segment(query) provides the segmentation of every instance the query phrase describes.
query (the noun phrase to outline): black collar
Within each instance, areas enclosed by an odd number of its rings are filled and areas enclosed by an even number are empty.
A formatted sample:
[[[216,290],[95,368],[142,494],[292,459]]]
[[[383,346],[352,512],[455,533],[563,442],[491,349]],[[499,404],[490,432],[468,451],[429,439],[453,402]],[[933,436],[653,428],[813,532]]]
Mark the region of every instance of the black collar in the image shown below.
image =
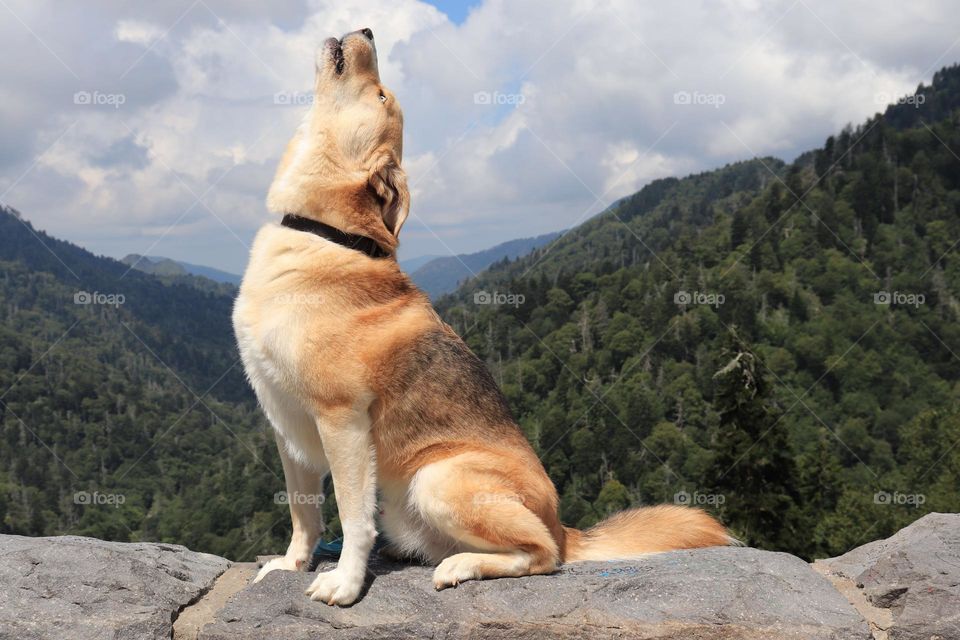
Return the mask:
[[[353,249],[373,258],[382,258],[391,255],[381,247],[370,237],[348,233],[326,224],[315,220],[293,214],[285,214],[280,225],[295,230],[309,232],[348,248]]]

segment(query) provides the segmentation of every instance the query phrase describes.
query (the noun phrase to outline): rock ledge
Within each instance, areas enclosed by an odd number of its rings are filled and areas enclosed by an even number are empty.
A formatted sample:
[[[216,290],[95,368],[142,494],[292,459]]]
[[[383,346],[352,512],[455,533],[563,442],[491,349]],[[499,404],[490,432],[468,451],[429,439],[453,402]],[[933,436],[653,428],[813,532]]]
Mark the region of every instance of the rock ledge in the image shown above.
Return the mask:
[[[875,637],[879,640],[944,640],[960,638],[960,514],[930,513],[887,539],[866,544],[836,558],[818,561],[814,566],[834,581],[841,590],[855,589],[862,604],[859,608],[871,623]]]
[[[48,538],[0,537],[0,639],[70,638],[75,639],[175,638],[181,640],[420,638],[552,638],[601,640],[609,638],[677,639],[960,640],[960,514],[930,514],[888,539],[866,545],[837,558],[819,561],[813,567],[792,555],[745,548],[715,548],[659,554],[631,562],[576,563],[553,575],[465,583],[439,593],[432,589],[431,568],[373,561],[366,596],[352,607],[340,608],[312,602],[302,593],[314,575],[276,571],[256,585],[249,584],[257,568],[253,563],[239,564],[174,545],[113,543],[78,537]]]
[[[178,545],[146,543],[118,543],[74,536],[39,538],[3,535],[0,542],[0,638],[21,640],[68,638],[74,640],[171,638],[173,622],[183,608],[198,600],[229,565],[229,561],[213,555],[194,552]]]

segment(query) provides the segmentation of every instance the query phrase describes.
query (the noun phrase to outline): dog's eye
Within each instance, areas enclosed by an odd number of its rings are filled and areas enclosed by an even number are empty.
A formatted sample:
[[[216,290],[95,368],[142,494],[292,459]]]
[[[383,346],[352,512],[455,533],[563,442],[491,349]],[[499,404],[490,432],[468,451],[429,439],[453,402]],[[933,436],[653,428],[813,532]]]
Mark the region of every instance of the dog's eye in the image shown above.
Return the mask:
[[[387,97],[382,93],[379,95],[379,99],[381,103],[385,103],[387,101]]]

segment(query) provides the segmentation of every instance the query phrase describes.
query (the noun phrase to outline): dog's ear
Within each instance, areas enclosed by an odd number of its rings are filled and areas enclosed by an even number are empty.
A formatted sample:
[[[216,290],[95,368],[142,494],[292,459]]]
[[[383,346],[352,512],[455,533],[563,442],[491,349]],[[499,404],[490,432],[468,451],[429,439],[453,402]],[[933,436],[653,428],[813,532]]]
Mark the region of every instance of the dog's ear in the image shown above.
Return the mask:
[[[370,172],[368,180],[369,185],[380,201],[382,221],[387,228],[396,238],[409,213],[410,199],[406,174],[402,168],[396,154],[391,150],[386,150],[377,158]]]

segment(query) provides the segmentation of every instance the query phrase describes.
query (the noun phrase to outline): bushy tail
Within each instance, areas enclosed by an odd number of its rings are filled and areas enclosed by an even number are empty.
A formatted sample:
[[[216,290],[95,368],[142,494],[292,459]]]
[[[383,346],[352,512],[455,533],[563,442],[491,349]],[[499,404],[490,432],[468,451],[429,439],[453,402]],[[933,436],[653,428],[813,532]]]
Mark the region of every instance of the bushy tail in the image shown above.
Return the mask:
[[[629,559],[645,554],[681,549],[738,544],[718,521],[700,509],[669,505],[661,505],[620,512],[585,531],[565,527],[564,562]]]

